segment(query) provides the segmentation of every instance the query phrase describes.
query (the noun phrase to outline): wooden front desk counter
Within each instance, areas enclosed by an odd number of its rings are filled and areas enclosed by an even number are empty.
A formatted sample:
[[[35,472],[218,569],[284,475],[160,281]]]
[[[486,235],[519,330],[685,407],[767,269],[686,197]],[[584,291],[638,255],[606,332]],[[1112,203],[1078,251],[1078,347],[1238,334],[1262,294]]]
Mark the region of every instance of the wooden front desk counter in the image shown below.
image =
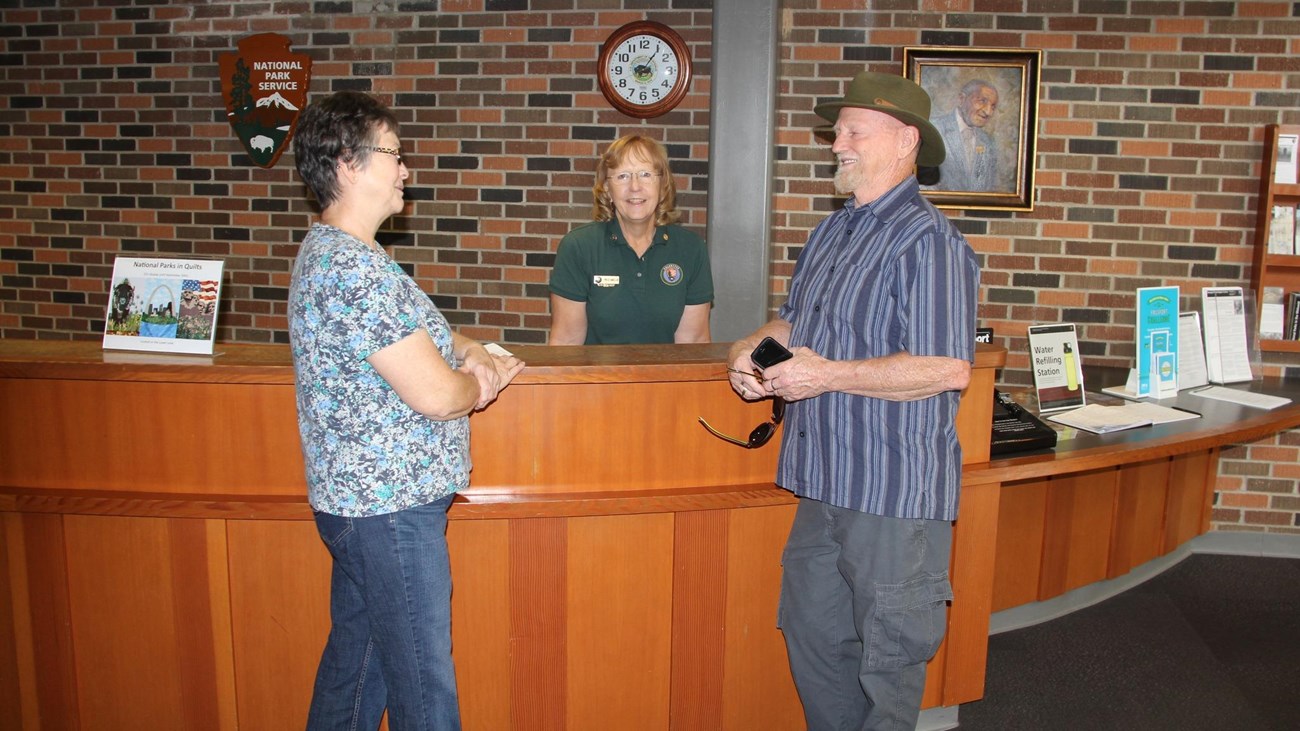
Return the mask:
[[[301,728],[328,621],[329,561],[307,509],[287,347],[223,344],[214,358],[102,351],[97,343],[6,341],[0,352],[0,728],[136,728],[156,722],[171,728]],[[453,629],[463,717],[466,729],[797,729],[803,726],[775,619],[780,553],[793,511],[792,496],[771,484],[778,445],[747,451],[714,439],[695,422],[698,416],[739,435],[768,418],[770,405],[741,403],[725,384],[724,345],[677,347],[515,348],[531,364],[494,405],[472,418],[473,487],[452,507]],[[1096,555],[1105,555],[1103,575],[1115,575],[1205,530],[1216,446],[1300,423],[1300,408],[1189,432],[1182,438],[1099,446],[1095,450],[986,462],[992,383],[1004,352],[983,345],[958,420],[967,466],[953,557],[954,598],[945,645],[931,664],[925,706],[951,706],[982,696],[989,612],[1097,580]]]

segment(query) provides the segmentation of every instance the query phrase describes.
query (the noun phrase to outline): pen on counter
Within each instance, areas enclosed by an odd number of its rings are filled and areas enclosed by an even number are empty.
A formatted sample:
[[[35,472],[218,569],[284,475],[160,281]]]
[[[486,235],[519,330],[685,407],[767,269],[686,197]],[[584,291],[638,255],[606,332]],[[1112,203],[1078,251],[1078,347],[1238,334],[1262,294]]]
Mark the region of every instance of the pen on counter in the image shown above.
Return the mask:
[[[1177,406],[1170,406],[1171,409],[1200,417],[1203,415],[1196,411],[1189,409]]]

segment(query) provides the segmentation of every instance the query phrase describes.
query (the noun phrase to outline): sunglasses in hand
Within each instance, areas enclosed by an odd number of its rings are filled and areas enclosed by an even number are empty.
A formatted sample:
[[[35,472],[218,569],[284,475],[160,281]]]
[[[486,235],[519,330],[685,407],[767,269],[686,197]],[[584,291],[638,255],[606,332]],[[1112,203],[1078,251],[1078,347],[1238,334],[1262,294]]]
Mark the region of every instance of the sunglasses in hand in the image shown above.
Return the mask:
[[[777,427],[782,421],[784,416],[786,403],[782,398],[774,397],[772,408],[772,415],[768,421],[758,425],[751,431],[747,440],[743,440],[726,434],[719,431],[712,426],[702,417],[698,418],[699,422],[713,435],[738,446],[750,449],[759,448],[766,444],[776,432]]]

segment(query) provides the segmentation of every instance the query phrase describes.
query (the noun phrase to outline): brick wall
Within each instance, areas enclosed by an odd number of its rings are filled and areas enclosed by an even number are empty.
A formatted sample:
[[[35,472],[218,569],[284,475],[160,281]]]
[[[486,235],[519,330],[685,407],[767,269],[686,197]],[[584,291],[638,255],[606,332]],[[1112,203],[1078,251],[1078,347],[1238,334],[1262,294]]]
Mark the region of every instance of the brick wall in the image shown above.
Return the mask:
[[[589,216],[591,175],[598,150],[624,132],[641,131],[667,143],[686,224],[704,233],[707,186],[711,17],[709,0],[462,0],[438,2],[161,2],[18,0],[0,13],[0,338],[97,338],[102,330],[109,274],[115,255],[223,258],[227,269],[218,339],[285,343],[285,294],[296,245],[314,215],[287,153],[273,170],[254,167],[225,121],[216,61],[246,35],[272,31],[291,37],[293,51],[312,55],[314,95],[345,88],[372,91],[398,109],[412,171],[407,215],[392,219],[380,237],[458,327],[471,336],[509,343],[541,343],[549,322],[545,284],[559,237]],[[904,45],[1042,48],[1037,207],[1033,212],[950,212],[977,250],[984,268],[980,316],[1010,353],[1002,382],[1029,383],[1024,328],[1033,322],[1076,321],[1085,363],[1127,366],[1133,360],[1133,289],[1143,285],[1179,285],[1189,294],[1204,285],[1248,284],[1263,125],[1300,122],[1300,23],[1295,2],[1059,0],[783,0],[781,11],[771,302],[779,303],[808,230],[835,205],[828,148],[811,135],[814,101],[837,94],[858,69],[900,73]],[[691,93],[675,111],[656,120],[639,121],[609,110],[594,81],[594,62],[602,39],[623,22],[650,17],[682,33],[696,60]],[[1217,528],[1300,532],[1294,432],[1235,449],[1224,459],[1215,518]],[[1298,361],[1270,355],[1266,371],[1278,374]]]
[[[246,35],[271,31],[291,38],[293,51],[313,57],[312,96],[344,89],[372,91],[398,109],[410,173],[407,214],[390,220],[380,237],[458,327],[473,337],[523,343],[544,343],[549,320],[546,284],[558,239],[591,214],[591,186],[597,152],[622,134],[638,130],[666,143],[678,181],[683,222],[702,232],[705,224],[711,19],[708,1],[643,3],[554,3],[480,0],[473,2],[205,2],[141,4],[22,2],[20,8],[0,10],[3,145],[0,155],[0,337],[96,337],[101,334],[114,255],[223,258],[227,263],[217,339],[287,343],[285,300],[295,248],[316,212],[294,172],[291,152],[269,171],[253,166],[226,120],[216,61]],[[689,95],[674,111],[651,122],[612,111],[597,88],[594,69],[600,45],[615,27],[647,16],[676,28],[693,50],[695,73]]]

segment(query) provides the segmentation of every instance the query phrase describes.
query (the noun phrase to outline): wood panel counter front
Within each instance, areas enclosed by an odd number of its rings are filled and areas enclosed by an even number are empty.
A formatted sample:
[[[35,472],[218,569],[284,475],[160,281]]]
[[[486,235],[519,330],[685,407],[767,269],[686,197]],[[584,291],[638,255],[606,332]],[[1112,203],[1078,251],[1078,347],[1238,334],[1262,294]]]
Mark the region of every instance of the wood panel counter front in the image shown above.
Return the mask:
[[[1300,425],[1300,381],[1268,378],[1232,387],[1283,396],[1292,402],[1271,411],[1202,397],[1188,390],[1159,403],[1198,413],[1201,418],[1101,435],[1083,432],[1059,442],[1055,450],[1013,456],[963,468],[963,491],[970,491],[985,483],[1000,485],[997,513],[995,566],[991,610],[998,611],[1053,598],[1106,579],[1115,579],[1148,562],[1165,555],[1209,530],[1221,447],[1251,442]]]
[[[214,358],[102,351],[97,343],[0,342],[0,644],[0,728],[300,728],[327,628],[329,559],[309,518],[294,409],[292,369],[284,346],[222,345]],[[472,418],[473,485],[451,509],[454,641],[466,729],[795,729],[803,726],[775,618],[780,552],[792,514],[792,496],[772,485],[777,447],[744,450],[712,438],[695,422],[699,415],[734,434],[744,434],[770,415],[768,403],[746,404],[733,395],[725,382],[724,345],[608,348],[516,348],[531,364],[495,404]],[[1180,405],[1205,412],[1201,420],[1062,442],[1056,451],[987,461],[992,379],[1005,353],[982,347],[958,417],[966,464],[953,559],[954,599],[945,646],[931,663],[925,706],[952,706],[982,696],[989,612],[1059,595],[1163,555],[1207,529],[1218,447],[1300,425],[1300,405],[1264,412],[1180,396]],[[1300,402],[1300,389],[1280,382],[1268,385]]]
[[[314,670],[328,627],[329,560],[309,517],[294,407],[293,375],[286,347],[222,344],[213,358],[100,350],[99,343],[0,342],[0,531],[0,723],[2,728],[301,728]],[[778,444],[750,451],[714,439],[695,420],[700,416],[738,436],[770,417],[770,403],[745,404],[732,394],[725,380],[725,344],[668,347],[514,348],[530,365],[493,406],[472,417],[473,484],[452,507],[453,633],[466,729],[798,729],[803,725],[775,618],[781,551],[793,512],[793,497],[772,485]],[[1070,508],[1092,505],[1085,481],[1102,470],[1178,477],[1183,455],[1209,464],[1219,443],[1300,423],[1300,409],[1290,407],[1237,429],[1211,420],[1167,441],[1150,429],[1151,443],[1105,440],[1094,450],[987,462],[992,384],[1005,352],[982,345],[958,418],[966,466],[953,558],[954,599],[945,646],[931,663],[925,706],[953,706],[982,695],[988,618],[998,596],[995,559],[1031,544],[1030,517],[1071,516]],[[1203,514],[1207,500],[1205,470],[1173,508],[1162,491],[1159,510]],[[1071,576],[1022,598],[1019,572],[1007,581],[1015,601],[1033,600],[1078,578]],[[1127,477],[1112,476],[1112,500],[1091,513],[1115,516]],[[1023,520],[1007,522],[998,509],[1027,484],[1024,499],[1010,500]],[[1039,545],[1077,549],[1088,537],[1043,538]],[[1136,514],[1153,514],[1148,494],[1132,493]]]

